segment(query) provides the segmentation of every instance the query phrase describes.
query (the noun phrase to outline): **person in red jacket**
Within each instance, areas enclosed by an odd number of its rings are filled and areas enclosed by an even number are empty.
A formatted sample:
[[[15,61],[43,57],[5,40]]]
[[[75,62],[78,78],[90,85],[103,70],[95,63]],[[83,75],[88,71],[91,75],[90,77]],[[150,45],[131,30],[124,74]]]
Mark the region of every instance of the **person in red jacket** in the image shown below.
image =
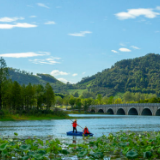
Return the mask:
[[[90,134],[90,133],[87,127],[85,127],[83,131],[83,134]]]
[[[76,129],[77,125],[77,120],[75,119],[76,120],[72,123],[73,129],[73,134],[75,129],[76,133],[77,133],[77,127]]]

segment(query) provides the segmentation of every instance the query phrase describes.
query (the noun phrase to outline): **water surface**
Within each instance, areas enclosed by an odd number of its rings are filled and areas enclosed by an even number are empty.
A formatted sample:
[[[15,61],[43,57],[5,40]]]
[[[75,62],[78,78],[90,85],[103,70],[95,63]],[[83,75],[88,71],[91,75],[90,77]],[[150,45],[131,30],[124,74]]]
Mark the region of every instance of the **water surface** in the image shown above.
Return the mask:
[[[78,117],[83,117],[83,119],[79,119],[77,120],[79,125],[83,127],[87,126],[89,128],[90,132],[94,133],[94,137],[98,137],[104,134],[107,135],[112,132],[116,132],[121,130],[142,131],[159,131],[160,129],[160,117],[158,116],[133,116],[129,115],[129,116],[125,115],[119,116],[121,115],[98,115],[94,114],[88,115],[76,114],[72,114],[69,116]],[[65,132],[73,130],[72,129],[72,125],[70,120],[48,120],[26,121],[9,121],[1,122],[0,120],[0,134],[8,136],[13,135],[15,131],[16,132],[21,136],[29,137],[30,136],[45,136],[52,135],[59,138],[63,137],[63,138],[67,137]],[[79,126],[78,129],[80,131],[82,130]]]

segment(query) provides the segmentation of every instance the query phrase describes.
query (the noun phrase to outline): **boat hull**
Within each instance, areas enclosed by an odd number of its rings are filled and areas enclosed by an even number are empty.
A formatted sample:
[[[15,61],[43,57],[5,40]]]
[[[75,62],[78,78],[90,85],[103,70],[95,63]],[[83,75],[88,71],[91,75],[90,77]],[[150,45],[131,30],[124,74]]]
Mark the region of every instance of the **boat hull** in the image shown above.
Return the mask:
[[[83,132],[77,131],[77,133],[72,131],[68,131],[70,132],[67,132],[67,136],[93,136],[93,134],[92,133],[88,134],[83,134]]]

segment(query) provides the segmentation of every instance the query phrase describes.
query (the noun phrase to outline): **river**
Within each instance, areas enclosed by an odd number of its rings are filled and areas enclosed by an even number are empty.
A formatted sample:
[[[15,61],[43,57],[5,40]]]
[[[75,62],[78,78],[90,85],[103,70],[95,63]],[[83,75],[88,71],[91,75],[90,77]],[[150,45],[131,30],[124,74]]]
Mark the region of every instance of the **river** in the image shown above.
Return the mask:
[[[142,131],[159,131],[160,129],[160,116],[138,116],[116,115],[98,115],[94,114],[90,115],[74,114],[70,114],[70,116],[77,117],[77,121],[79,125],[83,127],[87,126],[89,128],[90,132],[94,133],[94,137],[98,137],[104,134],[107,135],[112,132],[116,132],[121,130]],[[66,132],[72,130],[71,120],[64,119],[66,120],[47,120],[25,121],[6,121],[4,122],[0,121],[0,133],[1,135],[10,136],[14,134],[14,132],[16,132],[21,136],[27,137],[34,136],[46,136],[51,135],[55,137],[62,138],[66,138]],[[82,130],[79,126],[78,129],[80,131]],[[83,119],[78,119],[78,117],[80,117]]]

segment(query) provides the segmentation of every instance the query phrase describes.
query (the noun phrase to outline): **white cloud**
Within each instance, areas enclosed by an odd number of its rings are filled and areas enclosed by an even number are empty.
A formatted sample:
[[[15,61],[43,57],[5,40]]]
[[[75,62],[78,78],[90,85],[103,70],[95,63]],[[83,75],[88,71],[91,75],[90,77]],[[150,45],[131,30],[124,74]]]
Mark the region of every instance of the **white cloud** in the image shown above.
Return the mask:
[[[111,52],[115,53],[119,53],[115,50],[111,50]]]
[[[118,49],[122,52],[131,52],[131,50],[127,48],[120,48]]]
[[[49,7],[42,3],[37,3],[38,6],[46,8],[50,8]]]
[[[81,73],[83,74],[87,73],[85,72]]]
[[[69,73],[57,70],[53,70],[50,74],[53,76],[66,75],[70,74]]]
[[[30,57],[43,56],[51,54],[48,52],[36,52],[38,53],[32,52],[26,52],[22,53],[10,53],[0,54],[0,57],[17,58],[26,58]]]
[[[134,49],[141,49],[139,47],[135,46],[130,46]]]
[[[60,6],[56,6],[56,8],[63,8]]]
[[[33,15],[31,16],[29,17],[31,18],[36,18],[38,16]]]
[[[93,32],[89,31],[82,31],[78,33],[70,33],[67,35],[74,36],[83,37],[87,34],[91,34]]]
[[[57,24],[53,21],[49,21],[47,22],[43,23],[48,25],[52,24]]]
[[[123,43],[121,43],[118,45],[125,46],[125,44]]]
[[[63,82],[66,83],[68,82],[66,79],[62,78],[58,78],[58,80]]]
[[[0,22],[13,22],[19,20],[23,20],[25,18],[21,17],[12,17],[14,18],[6,17],[2,17],[4,18],[0,18]]]
[[[160,6],[157,6],[156,9],[159,10],[160,10]]]
[[[73,76],[77,76],[79,74],[75,73],[73,74],[71,75]]]
[[[159,33],[160,31],[156,30],[158,31],[155,31],[155,33]]]
[[[116,15],[118,19],[122,20],[132,18],[132,19],[137,17],[140,16],[145,16],[147,18],[154,18],[158,15],[160,15],[160,13],[152,11],[154,10],[152,9],[138,8],[140,9],[128,9],[128,11],[126,12],[120,12],[116,14],[114,15]]]
[[[8,29],[17,28],[15,27],[20,28],[31,28],[36,27],[38,26],[34,24],[24,23],[18,23],[14,24],[0,24],[0,29]]]
[[[57,57],[50,57],[45,59],[40,59],[28,60],[35,64],[46,64],[53,65],[57,63],[61,63],[57,61],[57,60],[61,59]]]

